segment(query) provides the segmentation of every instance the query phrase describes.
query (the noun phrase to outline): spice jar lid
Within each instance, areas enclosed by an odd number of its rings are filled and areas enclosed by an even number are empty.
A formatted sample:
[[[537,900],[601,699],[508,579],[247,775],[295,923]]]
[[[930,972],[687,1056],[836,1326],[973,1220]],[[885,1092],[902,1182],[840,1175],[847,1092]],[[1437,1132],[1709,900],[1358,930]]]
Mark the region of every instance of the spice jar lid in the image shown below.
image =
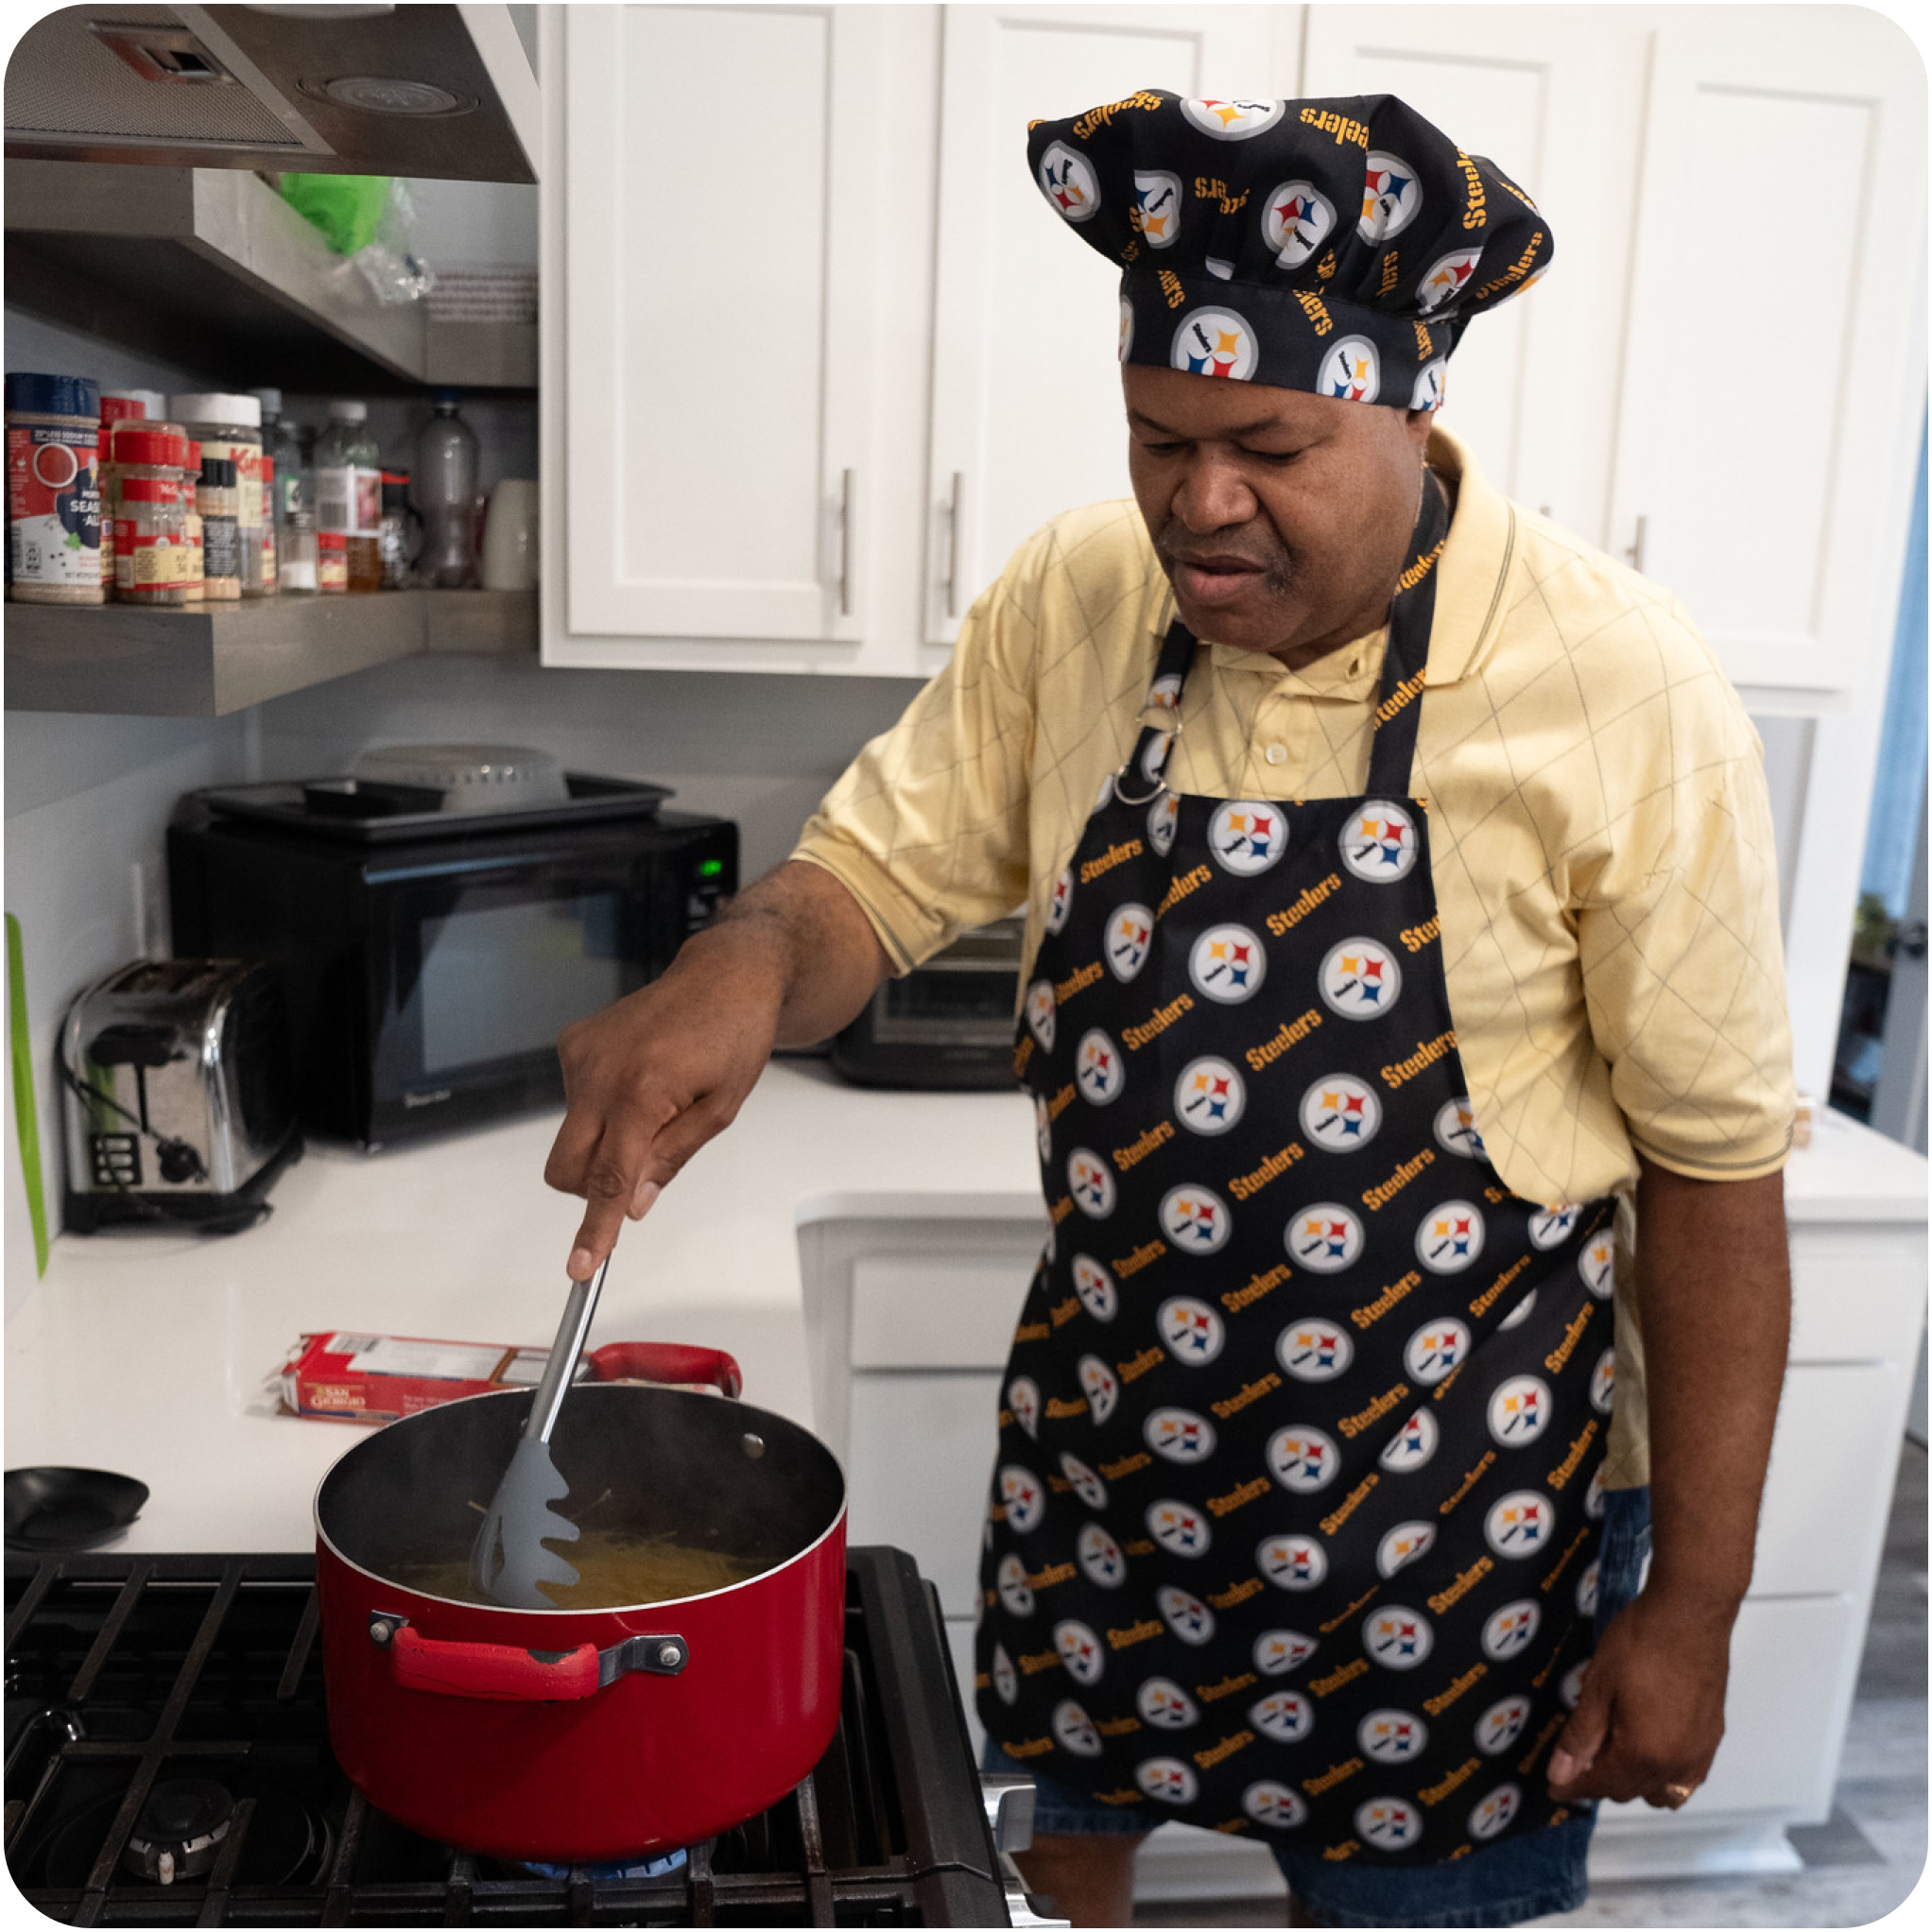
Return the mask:
[[[128,478],[123,481],[120,492],[123,501],[164,503],[172,503],[178,499],[178,485],[169,480],[151,478]]]
[[[99,389],[97,382],[84,377],[21,372],[5,375],[5,401],[7,409],[23,413],[76,416],[98,419],[99,412]]]
[[[346,533],[334,531],[318,532],[318,543],[319,548],[325,550],[346,550]]]
[[[118,427],[112,439],[112,458],[116,463],[183,467],[187,459],[186,439],[164,429]]]
[[[164,417],[166,398],[162,391],[143,388],[132,388],[124,390],[101,390],[100,412],[104,419],[145,418],[155,422]]]
[[[261,403],[252,395],[217,392],[174,394],[170,400],[169,416],[177,421],[259,427],[261,419]]]

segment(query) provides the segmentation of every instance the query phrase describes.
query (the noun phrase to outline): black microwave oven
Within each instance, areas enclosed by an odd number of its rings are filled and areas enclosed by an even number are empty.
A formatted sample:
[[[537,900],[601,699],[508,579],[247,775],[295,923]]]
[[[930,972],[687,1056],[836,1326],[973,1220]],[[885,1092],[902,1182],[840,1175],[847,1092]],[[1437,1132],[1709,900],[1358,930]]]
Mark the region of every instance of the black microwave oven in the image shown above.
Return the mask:
[[[299,1107],[309,1130],[371,1149],[562,1103],[556,1042],[561,1028],[653,979],[737,886],[738,836],[733,821],[664,809],[664,787],[567,773],[568,800],[504,811],[443,812],[441,793],[353,779],[214,788],[184,796],[166,835],[173,940],[177,955],[269,959],[281,969],[288,1001]]]

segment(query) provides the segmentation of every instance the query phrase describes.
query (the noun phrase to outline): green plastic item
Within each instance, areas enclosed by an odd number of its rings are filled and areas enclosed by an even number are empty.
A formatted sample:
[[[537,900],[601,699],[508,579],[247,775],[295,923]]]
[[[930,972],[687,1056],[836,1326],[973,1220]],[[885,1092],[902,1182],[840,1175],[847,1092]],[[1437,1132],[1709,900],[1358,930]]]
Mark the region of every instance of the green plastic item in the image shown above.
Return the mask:
[[[36,1256],[37,1276],[44,1275],[49,1251],[38,1128],[38,1117],[27,1021],[21,930],[15,915],[5,914],[7,956],[9,1030],[17,1138]]]
[[[286,173],[280,176],[280,191],[284,198],[323,234],[333,251],[345,256],[354,255],[371,241],[387,204],[393,178],[336,174]]]

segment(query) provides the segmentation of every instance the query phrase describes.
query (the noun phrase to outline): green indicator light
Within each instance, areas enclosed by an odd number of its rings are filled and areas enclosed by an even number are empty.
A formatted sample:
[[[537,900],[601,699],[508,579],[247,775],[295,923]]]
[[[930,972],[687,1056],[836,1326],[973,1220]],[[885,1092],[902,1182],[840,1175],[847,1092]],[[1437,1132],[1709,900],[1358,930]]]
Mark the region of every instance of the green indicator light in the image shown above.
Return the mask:
[[[722,873],[725,865],[721,859],[712,858],[701,861],[699,869],[699,876],[707,878],[715,877]]]

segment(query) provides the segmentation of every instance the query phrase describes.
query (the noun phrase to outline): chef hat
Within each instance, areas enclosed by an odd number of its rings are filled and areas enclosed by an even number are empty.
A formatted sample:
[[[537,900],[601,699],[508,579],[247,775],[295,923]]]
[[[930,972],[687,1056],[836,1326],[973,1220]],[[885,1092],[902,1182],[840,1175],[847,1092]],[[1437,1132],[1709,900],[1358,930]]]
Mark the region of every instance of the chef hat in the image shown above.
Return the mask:
[[[1120,359],[1412,409],[1440,405],[1444,365],[1469,318],[1520,292],[1540,275],[1554,254],[1550,230],[1528,198],[1489,161],[1464,153],[1432,124],[1393,95],[1310,100],[1190,99],[1150,89],[1070,118],[1032,123],[1027,148],[1036,182],[1057,212],[1096,250],[1122,265]]]

